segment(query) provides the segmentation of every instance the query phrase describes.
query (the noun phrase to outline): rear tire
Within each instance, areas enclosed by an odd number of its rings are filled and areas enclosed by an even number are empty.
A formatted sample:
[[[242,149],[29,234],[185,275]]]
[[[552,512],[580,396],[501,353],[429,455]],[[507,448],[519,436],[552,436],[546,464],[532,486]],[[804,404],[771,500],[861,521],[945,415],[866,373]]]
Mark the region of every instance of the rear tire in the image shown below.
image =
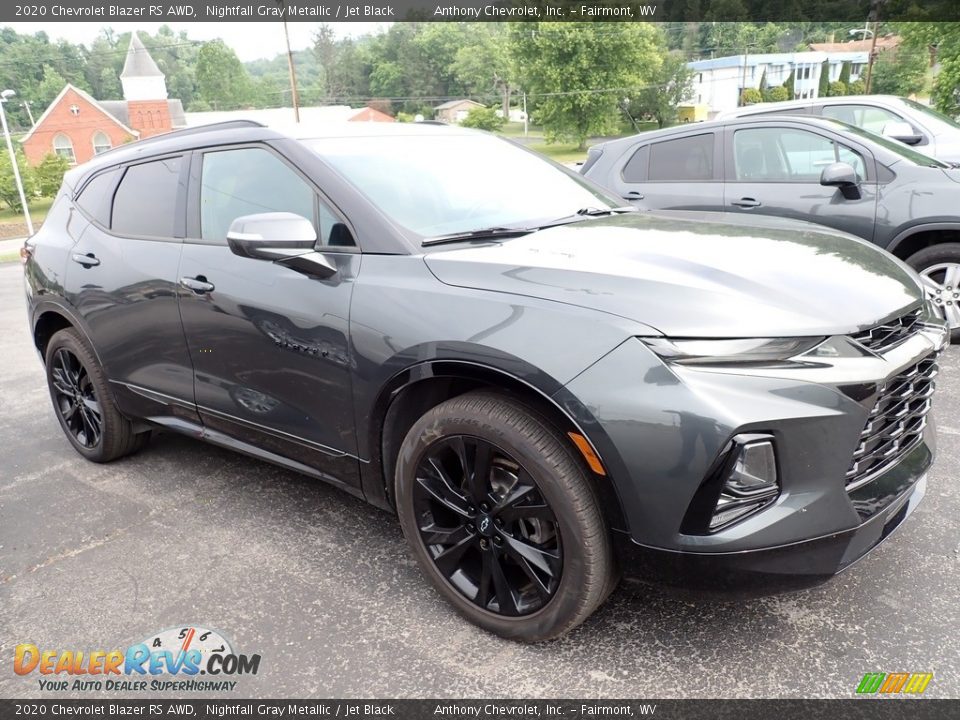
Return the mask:
[[[135,433],[133,424],[117,408],[100,364],[79,333],[74,328],[66,328],[55,333],[47,347],[45,360],[47,381],[56,416],[65,434],[75,450],[89,460],[100,463],[109,462],[141,449],[149,439],[150,432]]]
[[[448,400],[429,411],[413,425],[401,446],[396,468],[397,507],[403,531],[425,575],[462,616],[491,632],[507,638],[531,642],[557,638],[580,624],[605,600],[618,581],[609,533],[588,473],[568,442],[549,422],[515,400],[490,392],[474,392]]]
[[[924,277],[928,296],[933,299],[941,313],[947,320],[951,327],[951,343],[960,344],[960,243],[944,243],[925,248],[911,255],[906,261],[910,266]]]

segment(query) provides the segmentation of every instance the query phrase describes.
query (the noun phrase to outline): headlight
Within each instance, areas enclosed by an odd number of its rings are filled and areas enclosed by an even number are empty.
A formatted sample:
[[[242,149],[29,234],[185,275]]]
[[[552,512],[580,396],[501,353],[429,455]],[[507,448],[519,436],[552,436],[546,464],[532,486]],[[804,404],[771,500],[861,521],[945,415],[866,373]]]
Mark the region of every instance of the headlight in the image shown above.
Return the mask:
[[[662,358],[671,362],[685,364],[715,364],[768,362],[783,361],[807,352],[823,342],[824,337],[803,338],[757,338],[735,339],[688,339],[642,338],[643,342]]]

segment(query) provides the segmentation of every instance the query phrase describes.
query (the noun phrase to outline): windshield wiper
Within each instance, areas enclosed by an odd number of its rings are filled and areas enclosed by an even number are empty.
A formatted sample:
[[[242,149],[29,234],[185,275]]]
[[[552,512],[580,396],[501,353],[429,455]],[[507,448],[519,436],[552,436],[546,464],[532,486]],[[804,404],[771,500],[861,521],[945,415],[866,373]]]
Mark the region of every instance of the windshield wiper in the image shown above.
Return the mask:
[[[431,237],[421,241],[421,246],[425,247],[449,243],[500,238],[516,237],[531,233],[538,228],[527,228],[492,227]]]

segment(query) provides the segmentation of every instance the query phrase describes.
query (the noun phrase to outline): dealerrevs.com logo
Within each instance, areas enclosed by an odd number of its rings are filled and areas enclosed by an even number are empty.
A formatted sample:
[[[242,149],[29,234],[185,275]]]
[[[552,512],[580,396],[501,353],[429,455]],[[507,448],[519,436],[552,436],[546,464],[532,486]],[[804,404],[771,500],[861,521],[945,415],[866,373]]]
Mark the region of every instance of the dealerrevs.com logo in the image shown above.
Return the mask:
[[[261,655],[235,653],[230,643],[217,631],[195,626],[167,629],[130,646],[125,650],[60,650],[42,649],[33,644],[23,643],[16,646],[14,656],[14,672],[21,676],[40,675],[37,679],[41,691],[114,691],[119,692],[142,691],[233,691],[238,682],[227,677],[258,674]]]
[[[875,672],[877,673],[866,673],[855,691],[859,694],[897,694],[901,693],[912,694],[922,694],[933,677],[933,673],[889,673]]]

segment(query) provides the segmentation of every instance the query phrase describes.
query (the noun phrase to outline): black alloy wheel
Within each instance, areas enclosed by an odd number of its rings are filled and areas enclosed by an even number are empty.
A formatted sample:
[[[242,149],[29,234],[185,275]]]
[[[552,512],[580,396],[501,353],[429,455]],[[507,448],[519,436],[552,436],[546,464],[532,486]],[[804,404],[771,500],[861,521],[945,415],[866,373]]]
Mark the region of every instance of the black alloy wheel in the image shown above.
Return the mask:
[[[45,350],[45,362],[48,387],[55,412],[62,429],[75,450],[89,460],[96,462],[108,462],[136,451],[143,447],[149,439],[150,431],[136,428],[131,421],[120,413],[115,404],[105,375],[96,357],[78,331],[72,328],[67,328],[54,333]]]
[[[443,437],[428,448],[418,463],[413,495],[420,536],[438,570],[455,588],[479,607],[497,614],[509,616],[527,615],[545,606],[558,589],[563,569],[562,542],[556,517],[528,472],[505,450],[481,438],[463,435]]]
[[[75,355],[67,348],[59,348],[54,354],[51,370],[54,404],[61,417],[63,425],[80,446],[91,449],[95,448],[101,441],[103,423],[100,404],[88,373]]]
[[[397,509],[404,535],[425,576],[458,613],[484,629],[510,639],[534,642],[558,638],[584,621],[608,596],[619,580],[609,532],[598,500],[597,481],[571,441],[553,422],[517,398],[493,389],[473,391],[447,400],[427,411],[408,431],[400,447],[394,476]]]

